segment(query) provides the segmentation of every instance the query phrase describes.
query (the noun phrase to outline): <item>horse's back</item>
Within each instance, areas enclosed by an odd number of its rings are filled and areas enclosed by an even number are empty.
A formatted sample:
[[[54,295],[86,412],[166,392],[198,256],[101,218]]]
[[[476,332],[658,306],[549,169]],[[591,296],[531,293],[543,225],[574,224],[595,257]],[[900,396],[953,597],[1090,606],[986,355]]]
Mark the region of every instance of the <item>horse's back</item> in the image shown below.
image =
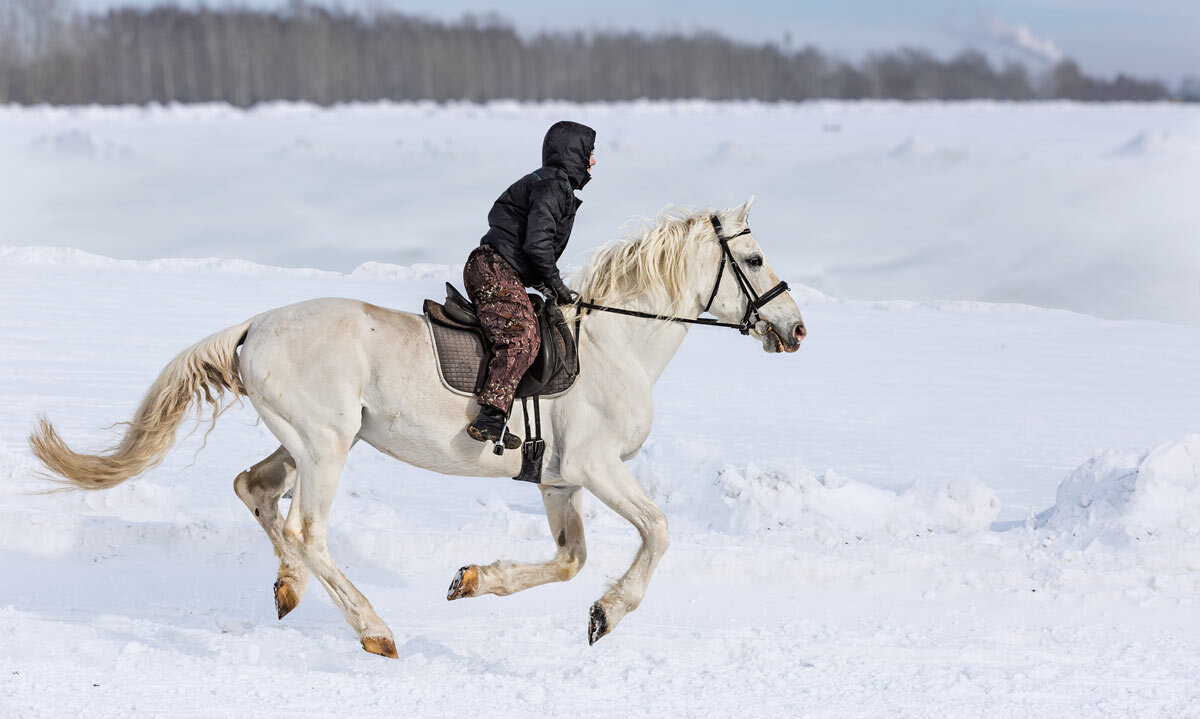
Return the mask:
[[[297,303],[263,313],[252,320],[241,353],[241,376],[253,398],[255,388],[266,390],[265,385],[287,383],[308,388],[318,385],[336,384],[339,390],[352,392],[359,400],[371,391],[371,380],[379,375],[378,366],[407,364],[423,354],[421,345],[428,342],[423,318],[410,313],[382,308],[362,301],[338,298],[324,298]]]
[[[362,301],[343,298],[322,298],[300,302],[271,310],[255,317],[251,324],[245,344],[247,348],[265,345],[264,340],[283,339],[293,343],[303,339],[313,350],[332,349],[331,344],[343,347],[348,343],[371,344],[370,340],[390,340],[403,339],[423,327],[423,318],[412,313],[384,308]]]

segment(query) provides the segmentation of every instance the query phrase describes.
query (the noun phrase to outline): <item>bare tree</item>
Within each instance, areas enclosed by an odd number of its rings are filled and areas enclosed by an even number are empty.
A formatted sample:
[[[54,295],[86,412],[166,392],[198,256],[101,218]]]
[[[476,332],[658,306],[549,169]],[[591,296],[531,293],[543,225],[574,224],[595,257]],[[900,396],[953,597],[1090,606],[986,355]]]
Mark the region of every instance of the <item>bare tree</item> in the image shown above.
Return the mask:
[[[363,13],[293,1],[281,10],[165,6],[113,8],[103,13],[74,14],[65,0],[7,0],[0,8],[0,101],[70,103],[228,102],[241,107],[268,100],[303,100],[325,105],[346,101],[431,99],[614,100],[673,98],[800,100],[820,97],[843,98],[942,99],[1063,97],[1084,100],[1153,100],[1168,97],[1164,84],[1121,76],[1109,81],[1086,76],[1072,60],[1060,63],[1035,87],[1025,66],[1010,63],[999,72],[978,52],[965,52],[945,62],[918,48],[876,53],[859,66],[827,57],[813,47],[792,51],[789,43],[746,44],[712,33],[647,35],[635,32],[554,32],[525,39],[497,16],[469,17],[453,23],[417,18],[384,9]]]

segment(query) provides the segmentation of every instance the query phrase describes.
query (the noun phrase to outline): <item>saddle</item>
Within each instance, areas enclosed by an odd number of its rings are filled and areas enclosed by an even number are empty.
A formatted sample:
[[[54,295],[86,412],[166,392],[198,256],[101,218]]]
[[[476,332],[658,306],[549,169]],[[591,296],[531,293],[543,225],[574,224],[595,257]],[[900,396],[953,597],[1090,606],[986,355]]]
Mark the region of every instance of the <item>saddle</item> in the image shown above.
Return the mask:
[[[558,394],[570,388],[580,372],[576,339],[555,307],[544,302],[541,297],[530,293],[529,297],[538,320],[541,341],[537,357],[518,385],[515,396],[522,401],[526,435],[522,447],[522,468],[515,480],[540,484],[545,443],[541,436],[540,396]],[[492,352],[491,347],[477,316],[475,306],[448,282],[447,297],[443,305],[426,298],[423,308],[431,331],[443,383],[452,390],[477,396],[482,390]],[[497,442],[493,452],[503,454],[503,443]],[[528,403],[531,397],[533,406],[532,426]]]
[[[475,306],[452,285],[446,283],[447,298],[443,304],[426,298],[422,309],[428,319],[436,350],[441,376],[446,385],[457,392],[475,395],[482,390],[491,354],[491,347],[477,316]],[[541,341],[537,357],[518,385],[515,397],[520,398],[559,394],[570,388],[579,374],[579,363],[575,339],[566,323],[557,322],[560,315],[552,305],[547,305],[540,296],[530,293],[529,297],[538,318]]]

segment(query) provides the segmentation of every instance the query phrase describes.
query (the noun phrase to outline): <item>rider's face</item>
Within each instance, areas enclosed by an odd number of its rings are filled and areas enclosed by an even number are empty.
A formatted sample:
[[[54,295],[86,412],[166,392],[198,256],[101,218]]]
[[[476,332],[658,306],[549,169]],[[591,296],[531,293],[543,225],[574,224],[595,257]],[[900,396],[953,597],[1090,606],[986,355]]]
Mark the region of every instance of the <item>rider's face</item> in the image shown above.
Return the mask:
[[[591,173],[592,167],[596,165],[595,153],[594,152],[590,155],[589,160],[588,171],[590,175]]]

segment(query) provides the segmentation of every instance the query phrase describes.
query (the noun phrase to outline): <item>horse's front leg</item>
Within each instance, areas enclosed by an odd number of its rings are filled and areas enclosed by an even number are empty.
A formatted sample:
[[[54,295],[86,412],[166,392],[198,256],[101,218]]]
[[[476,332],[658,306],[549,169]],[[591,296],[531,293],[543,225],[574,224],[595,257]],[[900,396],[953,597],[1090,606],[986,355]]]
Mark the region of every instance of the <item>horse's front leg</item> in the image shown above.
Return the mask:
[[[611,631],[629,613],[637,608],[642,600],[653,572],[670,543],[666,516],[652,501],[618,457],[589,461],[571,470],[583,472],[578,480],[598,498],[634,526],[643,541],[629,569],[590,609],[588,634],[589,644],[593,644]],[[564,466],[564,477],[569,475]]]
[[[540,485],[551,533],[557,545],[556,556],[550,562],[532,564],[509,561],[498,561],[486,566],[469,565],[461,568],[450,585],[447,596],[448,600],[485,594],[507,595],[535,586],[555,581],[565,581],[574,577],[587,559],[582,520],[580,487],[576,486],[557,487]]]

